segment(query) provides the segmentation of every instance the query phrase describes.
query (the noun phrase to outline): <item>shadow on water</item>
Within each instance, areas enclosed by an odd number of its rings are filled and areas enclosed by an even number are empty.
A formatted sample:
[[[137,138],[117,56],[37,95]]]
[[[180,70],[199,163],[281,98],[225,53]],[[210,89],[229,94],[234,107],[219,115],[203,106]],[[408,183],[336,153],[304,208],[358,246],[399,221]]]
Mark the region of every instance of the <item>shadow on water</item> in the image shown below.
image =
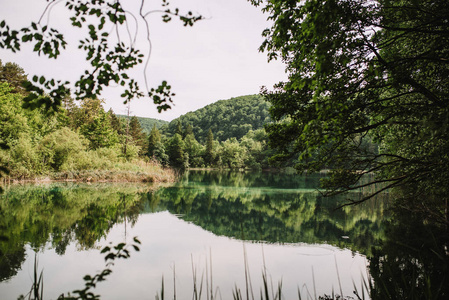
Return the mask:
[[[445,228],[423,223],[422,218],[419,214],[411,214],[409,210],[404,210],[397,206],[394,212],[394,217],[386,226],[386,235],[381,247],[376,248],[369,260],[369,271],[372,278],[373,286],[371,290],[372,299],[449,299],[449,245],[448,234]]]
[[[114,225],[123,223],[136,224],[142,214],[167,211],[216,235],[241,240],[279,245],[300,243],[311,244],[328,244],[362,254],[368,258],[370,278],[365,284],[370,286],[372,299],[443,299],[448,297],[448,245],[446,232],[421,222],[420,218],[396,210],[393,220],[389,218],[390,208],[385,200],[380,198],[360,205],[334,210],[345,198],[324,199],[316,189],[321,176],[297,176],[286,174],[265,173],[211,172],[188,172],[177,184],[154,190],[144,185],[116,185],[100,184],[96,185],[60,184],[11,188],[0,198],[0,284],[14,278],[26,259],[26,246],[38,252],[50,247],[59,255],[64,255],[70,243],[76,243],[78,250],[95,249],[100,239],[105,239]],[[349,197],[360,197],[355,192]]]

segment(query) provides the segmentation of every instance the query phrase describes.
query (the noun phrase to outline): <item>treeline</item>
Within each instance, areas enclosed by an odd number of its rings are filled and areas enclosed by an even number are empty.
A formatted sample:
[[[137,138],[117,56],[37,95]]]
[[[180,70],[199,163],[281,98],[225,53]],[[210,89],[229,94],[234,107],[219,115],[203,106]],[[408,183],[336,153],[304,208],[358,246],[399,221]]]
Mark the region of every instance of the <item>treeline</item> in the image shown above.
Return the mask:
[[[0,129],[0,142],[3,146],[0,155],[1,166],[6,166],[10,177],[22,179],[51,174],[75,179],[81,176],[80,172],[91,170],[135,170],[136,166],[143,166],[145,161],[178,168],[199,167],[206,167],[240,169],[245,168],[257,169],[269,167],[268,159],[272,154],[267,145],[267,136],[263,126],[268,119],[268,104],[259,96],[245,96],[228,100],[219,101],[195,112],[183,116],[167,125],[154,119],[144,120],[134,117],[129,118],[115,115],[112,110],[104,111],[103,100],[86,98],[80,101],[67,97],[58,111],[50,113],[44,106],[33,110],[25,109],[24,97],[28,94],[21,85],[27,78],[23,69],[15,63],[0,64],[0,118],[2,125]],[[142,127],[142,123],[153,123],[149,136]]]
[[[103,101],[99,99],[86,99],[79,101],[69,98],[64,99],[62,106],[57,112],[50,111],[43,107],[31,110],[24,108],[24,97],[28,94],[22,87],[22,82],[28,79],[24,71],[18,64],[10,63],[2,64],[0,60],[0,143],[3,147],[0,151],[0,164],[11,178],[25,179],[43,175],[61,173],[67,178],[78,178],[81,171],[94,170],[117,170],[145,174],[156,173],[162,177],[164,172],[154,164],[148,164],[147,153],[147,137],[142,130],[140,123],[136,117],[128,119],[118,118],[111,110],[106,112],[102,106]]]
[[[190,112],[174,120],[167,125],[162,127],[161,130],[166,135],[171,136],[177,132],[178,122],[185,125],[189,124],[194,135],[201,143],[206,141],[209,129],[213,132],[214,138],[218,141],[223,142],[234,137],[238,140],[244,136],[251,130],[255,131],[262,128],[271,120],[269,114],[269,104],[261,95],[248,95],[215,102],[193,112]]]
[[[270,120],[268,108],[269,104],[260,95],[250,95],[218,101],[203,108],[186,114],[159,128],[154,126],[149,137],[148,155],[165,164],[180,168],[194,167],[192,168],[205,167],[240,169],[257,169],[269,167],[269,158],[273,153],[268,147],[267,137],[264,126]]]
[[[170,122],[153,118],[139,117],[133,116],[133,118],[136,118],[139,122],[142,129],[144,133],[149,134],[155,124],[157,128],[161,128],[163,126],[168,124]],[[128,117],[129,116],[125,115],[116,114],[117,117],[127,119]]]
[[[88,170],[120,170],[141,172],[135,168],[151,161],[159,165],[182,169],[191,168],[264,169],[271,167],[270,159],[275,153],[270,146],[264,126],[270,122],[269,105],[261,95],[244,96],[216,102],[194,112],[190,112],[169,123],[155,119],[134,117],[129,118],[122,115],[115,115],[112,110],[104,111],[102,100],[86,98],[78,101],[68,97],[63,101],[62,106],[58,111],[51,113],[43,107],[32,110],[24,108],[24,98],[27,94],[21,84],[27,78],[23,69],[13,63],[0,64],[0,120],[2,124],[0,131],[0,144],[4,146],[0,153],[0,165],[7,166],[11,178],[29,178],[41,175],[60,173],[67,178],[76,178],[86,176],[79,173]],[[298,155],[294,155],[285,162],[281,166],[295,166],[299,160]],[[378,147],[368,142],[367,147]],[[111,179],[99,174],[100,179]],[[152,130],[147,129],[152,123]]]
[[[269,167],[269,157],[273,154],[267,144],[267,135],[264,129],[250,130],[240,139],[233,137],[221,142],[214,139],[214,135],[211,129],[209,129],[205,142],[201,143],[197,140],[190,124],[184,126],[178,120],[176,132],[170,137],[163,134],[154,126],[149,136],[148,151],[148,155],[163,165],[169,165],[176,168],[202,168],[207,167],[237,169],[257,169]]]

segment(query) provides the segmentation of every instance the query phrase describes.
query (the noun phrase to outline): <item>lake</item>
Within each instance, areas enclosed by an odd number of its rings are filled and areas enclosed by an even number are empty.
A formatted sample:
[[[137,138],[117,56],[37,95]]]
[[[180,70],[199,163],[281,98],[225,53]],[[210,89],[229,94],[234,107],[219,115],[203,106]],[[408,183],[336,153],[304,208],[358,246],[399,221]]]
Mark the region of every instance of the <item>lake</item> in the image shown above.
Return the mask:
[[[242,297],[259,298],[264,285],[263,274],[273,299],[281,283],[283,299],[298,299],[298,291],[304,300],[326,295],[341,294],[353,297],[354,285],[360,294],[367,296],[366,285],[371,280],[367,268],[373,249],[379,248],[385,238],[384,223],[388,218],[386,201],[380,197],[364,204],[334,209],[346,199],[360,197],[360,191],[336,198],[324,198],[318,190],[320,175],[300,176],[296,174],[256,172],[189,171],[175,184],[155,188],[151,185],[96,183],[91,184],[63,183],[9,187],[1,197],[1,258],[0,291],[1,299],[15,299],[28,293],[32,287],[36,258],[38,274],[43,273],[44,299],[55,299],[60,295],[84,287],[83,277],[88,274],[93,276],[105,268],[104,254],[99,253],[105,245],[123,243],[131,244],[136,236],[141,243],[139,253],[130,248],[130,258],[116,260],[110,276],[93,290],[104,299],[152,299],[163,290],[166,299],[172,299],[175,291],[178,299],[192,299],[195,292],[204,299],[232,299],[235,291],[240,291]]]

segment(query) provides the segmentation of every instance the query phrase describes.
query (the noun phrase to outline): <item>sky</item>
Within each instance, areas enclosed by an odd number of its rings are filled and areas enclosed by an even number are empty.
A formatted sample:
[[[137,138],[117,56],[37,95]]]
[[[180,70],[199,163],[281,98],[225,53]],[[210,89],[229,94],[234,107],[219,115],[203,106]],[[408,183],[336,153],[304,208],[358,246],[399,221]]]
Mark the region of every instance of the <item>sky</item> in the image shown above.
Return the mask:
[[[130,74],[138,79],[143,89],[145,71],[150,87],[157,87],[164,79],[170,84],[175,95],[174,105],[171,110],[159,114],[155,106],[149,98],[133,99],[130,105],[130,114],[142,117],[148,117],[170,121],[190,111],[196,110],[216,101],[244,95],[257,94],[262,86],[270,88],[278,82],[286,79],[285,67],[279,60],[268,63],[266,54],[257,51],[263,40],[262,31],[270,25],[266,15],[245,0],[171,0],[170,7],[179,8],[181,12],[191,11],[195,14],[200,14],[205,18],[191,27],[184,27],[178,19],[168,23],[161,22],[161,14],[154,13],[148,18],[152,48],[148,68],[140,67]],[[27,46],[17,53],[0,49],[0,59],[4,62],[16,62],[30,75],[43,75],[47,77],[60,78],[61,74],[73,82],[89,67],[85,61],[84,53],[77,49],[78,42],[82,36],[80,31],[69,26],[68,17],[64,5],[65,1],[57,1],[42,22],[61,29],[67,38],[68,45],[65,51],[57,60],[40,57]],[[5,20],[13,28],[21,28],[39,20],[48,2],[44,0],[0,0],[0,20]],[[127,114],[127,108],[120,96],[121,92],[118,87],[110,87],[99,96],[105,100],[104,106],[106,110],[112,109],[117,114]],[[134,28],[130,21],[130,30],[137,33],[136,45],[147,55],[149,48],[145,34],[143,22]],[[141,0],[127,0],[122,2],[126,9],[137,14]],[[145,11],[160,9],[161,0],[145,0]]]

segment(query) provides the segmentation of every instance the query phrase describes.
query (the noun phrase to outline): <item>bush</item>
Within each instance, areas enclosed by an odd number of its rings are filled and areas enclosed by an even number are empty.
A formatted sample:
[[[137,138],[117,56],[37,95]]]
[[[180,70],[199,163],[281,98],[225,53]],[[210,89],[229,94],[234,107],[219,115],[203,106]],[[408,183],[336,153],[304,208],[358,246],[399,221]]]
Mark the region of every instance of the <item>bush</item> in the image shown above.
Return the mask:
[[[72,156],[83,151],[85,151],[88,143],[86,139],[82,137],[77,133],[66,127],[64,127],[49,134],[42,139],[39,145],[39,148],[41,152],[45,162],[49,164],[53,169],[57,171],[61,170],[61,166]]]
[[[10,169],[10,175],[13,177],[24,178],[39,174],[43,174],[46,168],[42,161],[42,157],[41,156],[32,143],[30,137],[23,133],[19,137],[17,141],[14,142],[10,149],[9,154],[5,157],[8,162],[8,165]]]

